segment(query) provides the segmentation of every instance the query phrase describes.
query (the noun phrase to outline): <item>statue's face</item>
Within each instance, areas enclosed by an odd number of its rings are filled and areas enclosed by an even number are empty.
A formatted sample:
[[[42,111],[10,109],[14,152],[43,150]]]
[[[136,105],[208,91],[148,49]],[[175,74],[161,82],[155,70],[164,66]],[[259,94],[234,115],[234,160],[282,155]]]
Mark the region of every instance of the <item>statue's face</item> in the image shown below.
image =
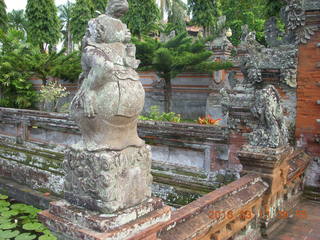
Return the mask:
[[[115,18],[120,18],[128,11],[129,7],[127,0],[111,0],[108,5],[107,8],[107,15],[109,15]]]

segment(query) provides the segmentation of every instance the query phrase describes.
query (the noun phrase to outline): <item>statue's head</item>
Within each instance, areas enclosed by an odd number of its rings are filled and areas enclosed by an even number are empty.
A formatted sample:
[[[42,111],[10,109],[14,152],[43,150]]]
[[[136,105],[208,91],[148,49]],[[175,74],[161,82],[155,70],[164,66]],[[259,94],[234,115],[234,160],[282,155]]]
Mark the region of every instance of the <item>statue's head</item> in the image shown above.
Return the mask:
[[[130,42],[131,38],[131,36],[130,32],[126,26],[126,25],[119,21],[114,19],[107,15],[101,15],[89,21],[88,28],[86,34],[84,38],[84,42],[83,46],[86,46],[88,42],[95,43],[110,43],[119,42],[126,43]]]
[[[109,0],[106,10],[106,14],[110,16],[118,19],[122,17],[129,9],[129,6],[127,0]]]

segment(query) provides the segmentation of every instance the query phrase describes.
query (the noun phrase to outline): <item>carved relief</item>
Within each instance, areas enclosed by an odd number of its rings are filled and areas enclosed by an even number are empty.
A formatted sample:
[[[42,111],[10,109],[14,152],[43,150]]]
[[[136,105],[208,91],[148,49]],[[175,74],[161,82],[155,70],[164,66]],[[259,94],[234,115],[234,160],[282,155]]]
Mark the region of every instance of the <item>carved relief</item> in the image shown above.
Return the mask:
[[[102,151],[97,153],[82,151],[79,149],[71,149],[65,153],[64,170],[66,173],[65,190],[65,196],[68,201],[74,204],[82,206],[94,211],[98,211],[106,213],[111,213],[129,207],[136,205],[151,197],[151,186],[152,182],[151,169],[151,161],[150,148],[146,146],[139,148],[130,147],[121,151]]]
[[[275,87],[270,85],[265,88],[261,90],[257,90],[255,93],[254,103],[251,110],[253,114],[258,120],[259,124],[257,128],[250,134],[249,139],[250,145],[257,146],[275,148],[283,146],[288,144],[288,131],[284,119],[282,107],[280,101],[280,97]]]
[[[314,34],[317,29],[317,27],[310,26],[306,26],[306,23],[305,10],[303,6],[303,1],[301,0],[286,0],[287,4],[287,6],[282,9],[282,13],[281,14],[284,21],[285,22],[288,34],[287,39],[291,42],[296,44],[300,44],[301,43],[305,44],[310,40],[312,35],[314,35]]]

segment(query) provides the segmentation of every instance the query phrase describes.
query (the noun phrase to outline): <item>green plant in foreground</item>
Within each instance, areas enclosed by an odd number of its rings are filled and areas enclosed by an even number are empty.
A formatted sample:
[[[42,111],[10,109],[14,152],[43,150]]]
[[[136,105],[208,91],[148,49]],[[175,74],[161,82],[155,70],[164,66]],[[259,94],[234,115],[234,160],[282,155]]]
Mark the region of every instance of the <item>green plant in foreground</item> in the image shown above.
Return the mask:
[[[28,205],[24,204],[16,203],[12,203],[8,201],[8,197],[0,194],[0,240],[10,239],[15,240],[31,240],[35,239],[44,240],[57,240],[45,226],[39,222],[37,218],[37,214],[40,210]]]

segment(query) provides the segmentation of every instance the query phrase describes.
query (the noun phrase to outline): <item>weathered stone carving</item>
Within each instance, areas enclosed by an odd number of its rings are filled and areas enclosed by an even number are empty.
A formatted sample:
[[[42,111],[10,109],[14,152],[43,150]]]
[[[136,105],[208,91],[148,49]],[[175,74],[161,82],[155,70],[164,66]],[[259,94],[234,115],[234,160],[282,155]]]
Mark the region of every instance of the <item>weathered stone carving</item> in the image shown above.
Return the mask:
[[[275,87],[270,85],[262,89],[255,92],[254,104],[251,110],[254,116],[259,120],[259,124],[257,128],[249,135],[250,145],[257,146],[275,148],[287,145],[288,143],[288,132],[284,118],[282,109],[280,101],[280,97]]]
[[[71,105],[71,114],[79,125],[83,140],[70,148],[65,154],[64,169],[66,173],[65,189],[65,198],[71,203],[95,211],[106,213],[111,213],[137,205],[150,198],[152,181],[151,170],[151,159],[150,150],[137,135],[137,119],[139,114],[143,109],[145,93],[136,70],[140,62],[135,59],[135,46],[129,43],[131,36],[127,26],[119,19],[128,9],[128,4],[126,0],[110,0],[105,13],[89,21],[88,29],[83,41],[83,47],[82,62],[83,72],[81,76],[83,82]]]
[[[128,4],[126,0],[113,0],[109,2],[106,14],[101,15],[89,22],[88,29],[83,41],[84,48],[83,49],[82,62],[83,72],[81,76],[83,80],[81,87],[72,102],[71,109],[71,113],[73,117],[79,125],[82,133],[83,143],[79,143],[83,149],[90,151],[97,151],[106,149],[113,150],[121,150],[129,146],[141,146],[145,143],[137,136],[137,119],[140,112],[142,111],[144,103],[144,90],[135,69],[139,66],[139,61],[135,59],[135,46],[129,43],[131,36],[127,26],[121,22],[120,18],[128,9]]]
[[[300,0],[286,0],[287,4],[287,6],[283,8],[281,14],[284,21],[286,25],[287,31],[287,40],[290,43],[300,44],[301,43],[307,43],[308,40],[310,40],[312,35],[314,35],[317,28],[313,26],[306,26],[306,22],[305,11],[303,4],[304,1]]]
[[[283,43],[280,39],[283,35],[283,33],[278,29],[277,25],[277,21],[276,17],[272,17],[266,22],[265,27],[265,38],[268,45],[268,46],[272,47],[276,47],[282,44]]]
[[[227,30],[225,26],[226,22],[226,16],[220,16],[217,23],[217,33],[218,37],[207,43],[209,50],[217,51],[231,51],[231,50],[233,47],[232,43],[229,40],[226,33],[227,33]]]
[[[64,189],[66,198],[69,202],[79,206],[83,206],[87,209],[107,213],[111,213],[123,209],[137,205],[147,199],[151,196],[151,186],[152,182],[151,169],[151,158],[150,147],[146,146],[138,148],[130,147],[120,151],[110,151],[90,152],[79,149],[72,148],[65,154],[64,169],[66,173],[65,185]]]
[[[253,46],[247,45],[247,54],[241,58],[241,70],[245,77],[245,83],[251,84],[263,82],[261,69],[279,69],[280,73],[279,77],[281,81],[291,87],[296,87],[297,63],[297,48],[293,45],[282,45],[277,47],[271,48],[267,48],[261,47],[257,48]]]

